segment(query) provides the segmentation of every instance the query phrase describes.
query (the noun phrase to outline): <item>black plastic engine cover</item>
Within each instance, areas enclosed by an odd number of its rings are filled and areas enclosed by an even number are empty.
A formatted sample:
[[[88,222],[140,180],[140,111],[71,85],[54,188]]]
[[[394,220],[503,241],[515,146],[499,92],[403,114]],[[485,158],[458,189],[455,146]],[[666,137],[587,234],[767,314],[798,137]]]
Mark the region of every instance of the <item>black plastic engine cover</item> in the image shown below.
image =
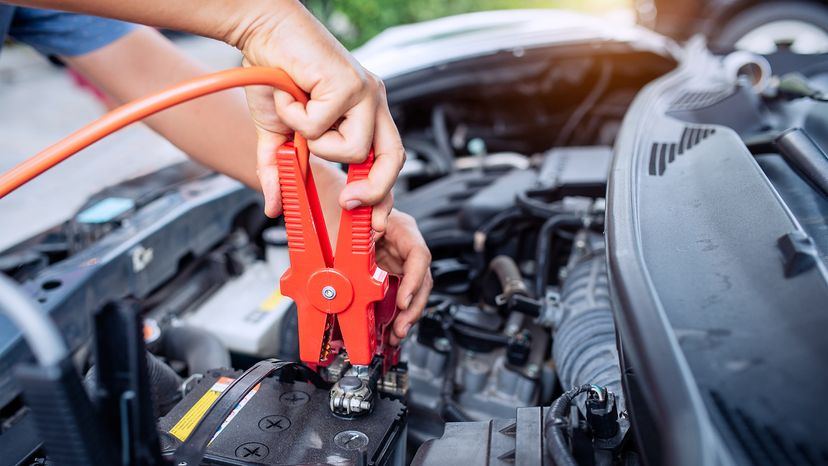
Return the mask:
[[[517,408],[515,419],[496,419],[474,422],[448,422],[441,437],[426,441],[419,449],[411,462],[411,466],[458,466],[458,464],[481,466],[508,466],[512,465],[539,466],[553,464],[545,445],[545,436],[544,421],[548,408]]]
[[[828,272],[811,239],[765,175],[736,132],[726,126],[689,123],[667,116],[685,89],[700,89],[700,77],[718,74],[717,62],[703,53],[696,61],[689,60],[684,68],[652,84],[638,98],[628,114],[616,148],[616,157],[610,179],[607,241],[618,328],[624,359],[628,404],[649,464],[822,464],[828,461],[827,406],[823,393],[828,381],[825,356],[828,352]]]
[[[449,257],[456,257],[459,251],[472,245],[474,232],[497,214],[516,208],[515,198],[519,194],[534,190],[544,191],[548,200],[558,200],[565,196],[589,196],[600,197],[604,193],[612,150],[607,146],[557,147],[543,154],[541,165],[527,168],[515,168],[508,166],[489,167],[484,170],[468,169],[452,173],[441,179],[409,192],[400,194],[395,200],[395,207],[411,215],[417,220],[418,226],[432,252],[447,248]]]
[[[400,401],[383,398],[378,399],[371,413],[356,419],[345,419],[334,416],[330,411],[328,390],[318,389],[307,383],[284,383],[273,377],[264,380],[252,396],[248,395],[224,423],[208,447],[205,456],[205,463],[221,465],[257,464],[266,465],[345,464],[386,465],[396,454],[404,454],[404,438],[401,443],[406,408]],[[195,426],[226,384],[241,373],[233,371],[213,371],[204,377],[170,413],[159,421],[159,428],[162,432],[162,449],[165,455],[171,455]]]

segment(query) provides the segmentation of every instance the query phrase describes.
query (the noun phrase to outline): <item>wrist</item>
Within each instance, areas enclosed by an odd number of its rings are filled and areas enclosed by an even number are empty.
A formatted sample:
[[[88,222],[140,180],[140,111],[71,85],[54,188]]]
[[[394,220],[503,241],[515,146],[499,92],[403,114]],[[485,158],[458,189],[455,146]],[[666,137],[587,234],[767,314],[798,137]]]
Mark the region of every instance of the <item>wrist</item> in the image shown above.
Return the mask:
[[[304,8],[298,0],[247,0],[240,9],[237,5],[234,9],[237,14],[228,16],[225,27],[221,28],[218,39],[244,52],[260,37],[267,38],[274,37],[285,19]]]

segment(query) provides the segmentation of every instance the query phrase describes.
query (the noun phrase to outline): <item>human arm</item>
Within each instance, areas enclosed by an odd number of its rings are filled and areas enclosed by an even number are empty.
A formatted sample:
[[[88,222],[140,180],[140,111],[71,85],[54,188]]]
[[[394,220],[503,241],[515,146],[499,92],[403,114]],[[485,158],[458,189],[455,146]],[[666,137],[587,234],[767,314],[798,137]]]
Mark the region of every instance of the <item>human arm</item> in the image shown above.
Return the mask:
[[[304,107],[284,93],[256,87],[248,89],[248,100],[258,135],[257,164],[267,199],[273,199],[269,213],[273,215],[280,210],[273,149],[289,138],[293,128],[308,138],[311,151],[324,159],[348,163],[362,160],[372,146],[377,160],[367,180],[351,184],[339,194],[338,201],[342,207],[352,208],[360,204],[377,204],[387,196],[402,165],[404,152],[386,102],[381,82],[362,68],[328,32],[295,0],[155,0],[14,0],[19,4],[89,13],[157,26],[187,31],[221,40],[239,48],[248,64],[283,68],[310,97],[309,103]],[[381,230],[383,225],[375,224],[375,229]]]
[[[260,189],[256,171],[256,134],[240,90],[231,90],[186,102],[145,119],[144,123],[191,157],[208,166],[243,182],[254,189]],[[86,54],[75,56],[60,56],[63,61],[93,83],[119,105],[158,91],[175,84],[208,73],[203,66],[181,52],[158,32],[148,28],[139,28],[108,45]]]

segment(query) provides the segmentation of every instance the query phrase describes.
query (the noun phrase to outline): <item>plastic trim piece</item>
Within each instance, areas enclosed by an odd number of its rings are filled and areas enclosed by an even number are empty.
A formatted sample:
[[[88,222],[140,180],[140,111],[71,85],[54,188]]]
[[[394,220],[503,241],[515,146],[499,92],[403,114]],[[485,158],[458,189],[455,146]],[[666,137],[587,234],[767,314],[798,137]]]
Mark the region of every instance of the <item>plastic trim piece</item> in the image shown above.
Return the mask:
[[[670,103],[663,91],[683,84],[708,67],[716,66],[713,57],[701,51],[702,43],[688,45],[688,50],[695,48],[694,59],[685,59],[679,69],[645,87],[635,100],[626,115],[614,151],[614,158],[608,184],[606,230],[610,282],[621,349],[626,361],[625,369],[632,368],[647,390],[646,409],[658,415],[654,418],[657,424],[651,428],[660,432],[660,438],[647,441],[660,440],[661,463],[678,466],[729,464],[733,463],[716,434],[688,365],[656,293],[643,259],[637,207],[641,159],[651,152],[647,136],[646,117],[657,104],[666,108]],[[645,354],[659,354],[660,358],[644,358]],[[636,408],[631,407],[631,413],[635,424]],[[630,389],[627,381],[625,391]]]

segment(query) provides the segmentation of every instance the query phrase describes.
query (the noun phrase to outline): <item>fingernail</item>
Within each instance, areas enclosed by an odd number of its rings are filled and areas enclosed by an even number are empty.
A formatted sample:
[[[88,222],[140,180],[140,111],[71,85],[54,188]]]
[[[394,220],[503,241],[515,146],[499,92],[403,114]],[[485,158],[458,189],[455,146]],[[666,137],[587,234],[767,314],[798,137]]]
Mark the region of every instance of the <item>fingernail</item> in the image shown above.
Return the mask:
[[[408,295],[405,300],[405,308],[407,309],[411,303],[412,299],[413,299],[413,295]]]
[[[412,326],[412,324],[410,323],[405,325],[402,332],[404,336],[408,334],[408,332]]]
[[[345,209],[350,211],[351,210],[360,206],[361,202],[357,200],[350,200],[345,202]]]

